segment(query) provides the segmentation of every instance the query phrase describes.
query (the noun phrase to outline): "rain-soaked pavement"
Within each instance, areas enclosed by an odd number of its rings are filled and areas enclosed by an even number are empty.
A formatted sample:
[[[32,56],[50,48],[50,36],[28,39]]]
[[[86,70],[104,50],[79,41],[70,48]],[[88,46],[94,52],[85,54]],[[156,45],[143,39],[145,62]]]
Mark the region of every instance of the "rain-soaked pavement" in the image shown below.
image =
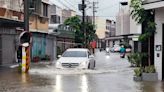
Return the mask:
[[[111,53],[110,55],[106,55],[105,52],[100,52],[98,51],[95,56],[97,62],[96,65],[96,69],[94,70],[59,70],[55,69],[54,64],[46,63],[42,63],[32,64],[30,70],[28,74],[24,74],[18,73],[16,69],[8,69],[1,67],[0,68],[0,92],[163,92],[163,87],[164,89],[163,83],[159,81],[157,82],[137,82],[133,81],[133,68],[129,67],[130,65],[127,60],[128,59],[120,59],[119,54],[117,53]]]

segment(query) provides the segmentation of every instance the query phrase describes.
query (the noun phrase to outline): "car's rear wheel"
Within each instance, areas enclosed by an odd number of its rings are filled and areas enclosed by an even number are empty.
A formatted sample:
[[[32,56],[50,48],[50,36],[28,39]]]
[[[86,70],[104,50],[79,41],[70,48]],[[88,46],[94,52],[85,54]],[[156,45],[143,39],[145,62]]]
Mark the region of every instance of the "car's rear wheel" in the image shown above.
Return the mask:
[[[88,69],[91,69],[91,66],[89,62],[88,67]]]
[[[96,62],[94,60],[94,69],[96,66]]]

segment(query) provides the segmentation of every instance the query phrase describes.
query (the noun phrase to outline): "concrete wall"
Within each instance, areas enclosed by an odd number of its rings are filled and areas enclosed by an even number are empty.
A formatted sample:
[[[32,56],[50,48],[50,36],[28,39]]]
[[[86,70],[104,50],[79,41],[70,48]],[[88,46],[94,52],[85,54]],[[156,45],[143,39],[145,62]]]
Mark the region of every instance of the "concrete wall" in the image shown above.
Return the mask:
[[[121,19],[120,15],[117,15],[116,18],[116,35],[121,35]]]
[[[160,9],[155,9],[155,21],[157,25],[156,26],[157,29],[156,30],[157,33],[155,35],[155,45],[161,45],[162,47],[162,25],[164,22],[164,8],[158,8]],[[154,53],[155,57],[154,60],[155,58],[154,62],[155,60],[155,66],[158,73],[158,79],[161,80],[162,80],[162,51],[156,51],[155,49],[155,55]],[[157,53],[161,54],[159,55],[161,56],[157,57]]]
[[[48,32],[48,22],[49,22],[47,18],[35,16],[36,15],[30,17],[30,27],[29,25],[30,29],[35,29],[37,32],[37,30],[45,32]]]
[[[11,10],[18,11],[23,10],[23,6],[21,7],[22,2],[23,4],[23,0],[0,0],[0,7],[6,8]]]
[[[130,18],[130,34],[141,34],[141,24],[138,24],[134,19],[133,20],[131,16]]]
[[[106,28],[106,19],[101,18],[97,17],[96,18],[96,22],[95,20],[96,28],[96,33],[99,39],[101,39],[105,38],[105,32],[107,31]]]
[[[116,17],[116,35],[123,35],[130,34],[130,17],[129,6],[128,5],[126,6],[122,6],[120,10],[119,11],[118,15]]]
[[[52,61],[56,60],[56,38],[54,37],[50,37],[48,36],[46,40],[46,54],[49,55],[50,55]]]

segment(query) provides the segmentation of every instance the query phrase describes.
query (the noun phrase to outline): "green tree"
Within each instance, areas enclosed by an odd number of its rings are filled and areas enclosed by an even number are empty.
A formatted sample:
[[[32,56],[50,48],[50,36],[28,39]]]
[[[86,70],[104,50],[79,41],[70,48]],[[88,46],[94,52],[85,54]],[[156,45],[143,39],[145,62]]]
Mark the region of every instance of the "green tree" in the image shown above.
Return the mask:
[[[71,17],[65,20],[64,24],[69,26],[75,29],[75,43],[80,43],[84,46],[85,45],[84,42],[84,34],[82,29],[83,27],[82,22],[78,16],[73,16],[75,17]],[[96,34],[95,36],[95,34],[94,25],[90,23],[85,23],[86,35],[86,37],[85,37],[87,41],[86,40],[87,43],[85,44],[89,44],[93,39],[95,39]]]
[[[144,31],[144,33],[140,35],[139,40],[143,42],[146,41],[148,41],[149,46],[148,47],[148,55],[149,53],[148,62],[149,66],[151,65],[150,54],[150,48],[151,50],[150,46],[150,42],[151,44],[150,38],[153,37],[154,34],[156,29],[156,23],[154,21],[154,10],[145,10],[142,5],[142,0],[131,0],[131,6],[130,4],[131,10],[131,15],[133,19],[140,24],[142,24],[143,27],[142,27]]]
[[[142,6],[142,0],[131,0],[131,4],[130,7],[132,8],[131,11],[131,15],[133,19],[140,24],[144,24],[144,29],[142,29],[146,31],[144,33],[140,35],[139,39],[140,41],[144,41],[148,39],[153,35],[154,35],[156,28],[156,23],[154,21],[154,15],[153,17],[154,13],[154,10],[145,10]]]

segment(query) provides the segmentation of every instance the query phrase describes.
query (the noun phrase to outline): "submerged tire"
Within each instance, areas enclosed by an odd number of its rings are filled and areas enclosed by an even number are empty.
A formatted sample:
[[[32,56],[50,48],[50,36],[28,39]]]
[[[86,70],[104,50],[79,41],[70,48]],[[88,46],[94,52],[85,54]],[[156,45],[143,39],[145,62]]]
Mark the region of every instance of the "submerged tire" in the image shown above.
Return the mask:
[[[91,69],[90,63],[89,62],[88,69]]]

